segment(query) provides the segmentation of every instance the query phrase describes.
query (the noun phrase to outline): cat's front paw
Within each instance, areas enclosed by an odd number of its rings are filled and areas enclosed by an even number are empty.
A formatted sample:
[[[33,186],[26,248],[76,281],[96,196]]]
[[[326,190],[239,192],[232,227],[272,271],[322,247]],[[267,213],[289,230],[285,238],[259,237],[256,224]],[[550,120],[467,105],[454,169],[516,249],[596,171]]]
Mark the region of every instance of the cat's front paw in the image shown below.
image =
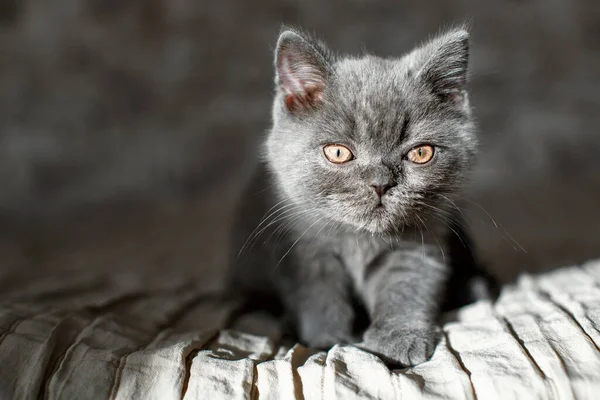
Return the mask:
[[[337,344],[347,344],[356,342],[356,338],[352,333],[352,322],[349,315],[338,315],[337,318],[326,319],[313,316],[312,318],[305,318],[301,321],[298,332],[300,341],[310,347],[318,349],[327,350]]]
[[[363,342],[358,346],[378,356],[387,364],[398,365],[405,367],[413,366],[425,362],[432,356],[440,336],[440,332],[438,328],[433,326],[414,328],[400,328],[394,327],[389,324],[372,325],[365,333]]]
[[[339,331],[323,331],[319,332],[313,332],[309,334],[301,335],[301,341],[310,347],[323,350],[327,350],[337,344],[347,344],[355,342],[356,340],[349,332]]]

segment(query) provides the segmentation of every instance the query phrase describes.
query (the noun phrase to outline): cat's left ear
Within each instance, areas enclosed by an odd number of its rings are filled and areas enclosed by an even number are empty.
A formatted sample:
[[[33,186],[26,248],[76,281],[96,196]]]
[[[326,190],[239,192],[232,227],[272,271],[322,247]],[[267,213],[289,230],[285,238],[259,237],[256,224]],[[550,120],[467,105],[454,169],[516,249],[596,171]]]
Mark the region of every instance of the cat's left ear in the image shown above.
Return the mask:
[[[303,34],[287,28],[280,34],[275,55],[276,83],[283,96],[284,106],[292,113],[297,113],[314,109],[321,104],[330,66],[328,53],[323,44],[319,43]]]
[[[469,49],[469,34],[466,29],[460,28],[446,33],[434,39],[417,50],[413,53],[416,73],[416,77],[427,86],[444,101],[449,101],[459,106],[467,106],[467,80]]]

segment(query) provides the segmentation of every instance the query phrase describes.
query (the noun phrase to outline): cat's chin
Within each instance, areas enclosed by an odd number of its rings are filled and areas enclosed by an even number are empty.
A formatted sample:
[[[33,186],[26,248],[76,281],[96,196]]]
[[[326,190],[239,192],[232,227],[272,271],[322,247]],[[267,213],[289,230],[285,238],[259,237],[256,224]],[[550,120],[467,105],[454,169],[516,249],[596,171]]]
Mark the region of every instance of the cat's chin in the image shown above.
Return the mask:
[[[387,235],[397,233],[397,229],[391,224],[371,224],[367,226],[363,229],[370,233],[376,235]]]
[[[346,228],[347,232],[352,233],[361,233],[371,235],[386,235],[393,234],[398,232],[397,226],[390,222],[382,219],[372,219],[368,221],[357,221],[351,222],[347,221],[336,221],[340,223],[339,228]]]
[[[375,208],[369,220],[365,222],[362,226],[363,230],[369,233],[377,235],[384,235],[396,233],[398,230],[398,222],[393,220],[384,208]]]
[[[344,214],[342,219],[338,216],[342,213],[330,211],[324,214],[329,216],[330,220],[338,226],[338,231],[345,228],[349,232],[362,233],[372,235],[383,235],[398,234],[402,229],[405,223],[386,206],[372,206],[367,213],[362,213],[357,210],[354,212]],[[315,215],[316,219],[322,218]],[[332,218],[332,214],[336,216]]]

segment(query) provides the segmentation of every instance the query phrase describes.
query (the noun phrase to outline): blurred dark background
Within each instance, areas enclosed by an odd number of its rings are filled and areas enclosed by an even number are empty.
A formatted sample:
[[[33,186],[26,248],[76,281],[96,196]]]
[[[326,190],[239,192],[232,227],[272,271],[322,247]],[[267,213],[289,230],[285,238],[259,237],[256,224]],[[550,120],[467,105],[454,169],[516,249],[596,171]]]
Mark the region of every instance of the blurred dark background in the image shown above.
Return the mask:
[[[15,271],[39,274],[108,268],[123,274],[137,270],[164,280],[176,273],[189,273],[206,280],[208,266],[220,268],[225,262],[231,208],[254,154],[252,148],[269,125],[272,87],[272,51],[281,22],[302,26],[320,34],[333,48],[343,52],[369,51],[386,57],[399,55],[451,23],[472,21],[471,98],[479,124],[482,144],[481,161],[466,195],[471,199],[469,213],[478,248],[494,274],[508,280],[520,271],[539,271],[600,256],[600,107],[600,3],[596,0],[411,1],[221,0],[216,2],[181,0],[6,0],[0,2],[0,259],[0,277],[7,283]]]

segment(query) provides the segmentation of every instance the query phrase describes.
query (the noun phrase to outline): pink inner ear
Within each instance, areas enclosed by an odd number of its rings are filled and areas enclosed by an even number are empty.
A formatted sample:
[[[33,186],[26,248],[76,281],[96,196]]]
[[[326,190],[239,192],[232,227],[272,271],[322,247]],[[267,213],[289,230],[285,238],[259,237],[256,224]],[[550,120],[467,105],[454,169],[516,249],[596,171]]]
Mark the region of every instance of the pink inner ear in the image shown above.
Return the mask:
[[[449,96],[451,100],[454,104],[461,104],[464,100],[464,92],[459,90],[456,90],[449,93]]]
[[[319,105],[322,101],[322,96],[324,85],[322,73],[317,67],[306,62],[307,61],[299,60],[290,62],[289,58],[285,56],[281,58],[279,68],[279,77],[280,85],[285,94],[284,100],[286,108],[291,112],[295,112],[310,109]]]
[[[304,87],[304,91],[300,92],[293,93],[289,93],[285,95],[284,100],[286,108],[291,112],[295,112],[308,109],[317,107],[322,101],[322,91],[323,89],[315,85],[308,85]]]
[[[280,82],[286,93],[294,93],[303,92],[302,81],[296,77],[290,66],[289,62],[288,57],[282,57],[280,64],[279,74],[280,76]]]

